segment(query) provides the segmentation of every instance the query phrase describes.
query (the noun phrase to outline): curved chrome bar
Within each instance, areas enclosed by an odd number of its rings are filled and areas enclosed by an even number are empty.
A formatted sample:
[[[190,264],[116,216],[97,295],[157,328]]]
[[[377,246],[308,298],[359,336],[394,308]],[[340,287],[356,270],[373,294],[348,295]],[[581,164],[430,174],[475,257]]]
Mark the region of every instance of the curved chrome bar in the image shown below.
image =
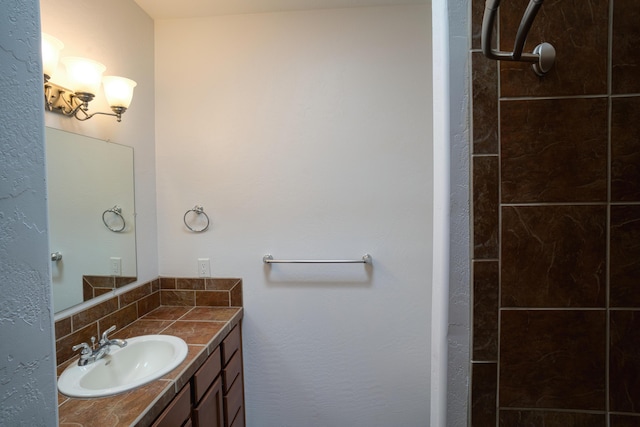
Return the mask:
[[[115,232],[121,232],[125,229],[126,225],[125,219],[122,214],[122,209],[117,204],[112,208],[108,209],[104,211],[102,215],[102,219],[104,224],[110,231]],[[122,222],[122,226],[120,228],[116,228],[109,225],[106,220],[105,215],[108,213],[112,213],[119,217]]]
[[[493,29],[501,0],[487,0],[483,20],[481,45],[483,54],[489,59],[498,60],[526,62],[530,62],[535,73],[540,76],[544,76],[552,67],[555,61],[556,54],[555,49],[551,44],[545,42],[538,45],[532,53],[522,53],[530,29],[537,14],[544,0],[530,0],[525,12],[521,20],[515,39],[513,52],[507,52],[493,49]]]
[[[204,211],[204,207],[197,205],[191,209],[186,211],[183,217],[183,221],[185,225],[190,231],[198,233],[206,231],[210,225],[210,221],[208,215]],[[206,224],[203,228],[199,229],[195,229],[188,224],[187,220],[187,216],[190,212],[194,212],[198,215],[204,215],[206,220]]]

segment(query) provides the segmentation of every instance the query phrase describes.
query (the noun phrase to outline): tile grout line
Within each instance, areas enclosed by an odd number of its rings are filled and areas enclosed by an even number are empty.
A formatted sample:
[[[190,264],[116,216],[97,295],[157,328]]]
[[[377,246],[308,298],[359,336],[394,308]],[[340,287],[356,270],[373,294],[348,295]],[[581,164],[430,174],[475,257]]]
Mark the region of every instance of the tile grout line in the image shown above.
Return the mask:
[[[611,276],[611,213],[612,191],[612,96],[612,59],[613,37],[613,22],[614,4],[615,0],[610,0],[609,5],[607,57],[607,81],[608,103],[607,132],[607,147],[608,151],[607,174],[607,196],[608,202],[605,235],[606,233],[605,250],[605,294],[607,310],[605,314],[605,393],[606,426],[610,427],[610,356],[610,342],[611,316],[610,305],[611,283],[610,274]]]

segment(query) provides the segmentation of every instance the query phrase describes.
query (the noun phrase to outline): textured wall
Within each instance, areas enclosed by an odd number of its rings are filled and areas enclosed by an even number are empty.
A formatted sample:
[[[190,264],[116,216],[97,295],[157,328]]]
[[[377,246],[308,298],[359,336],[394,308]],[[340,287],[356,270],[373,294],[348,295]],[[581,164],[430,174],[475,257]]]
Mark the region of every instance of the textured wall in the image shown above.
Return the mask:
[[[2,341],[0,348],[0,425],[13,426],[57,425],[57,403],[55,387],[55,356],[53,344],[53,322],[47,233],[42,92],[42,74],[39,56],[39,14],[37,1],[5,2],[0,10],[0,90],[8,108],[3,108],[0,114],[0,334]]]
[[[432,187],[430,21],[428,5],[264,14],[156,22],[157,76],[157,105],[158,209],[161,275],[195,275],[197,257],[209,257],[214,276],[242,276],[246,311],[244,326],[247,420],[251,426],[423,426],[429,423],[429,371]],[[374,266],[368,270],[361,265],[262,265],[263,254],[289,258],[359,258],[365,251],[373,254]],[[189,233],[182,224],[182,214],[198,202],[211,217],[211,228],[203,234]]]
[[[557,63],[547,76],[539,79],[526,64],[489,62],[478,51],[483,0],[474,0],[473,93],[473,283],[474,305],[473,325],[472,425],[480,426],[547,425],[625,426],[638,424],[640,393],[638,335],[640,296],[638,289],[640,218],[639,128],[640,106],[640,82],[637,71],[640,61],[640,9],[636,0],[561,0],[544,4],[534,24],[527,45],[528,51],[543,39],[557,47]],[[510,49],[527,0],[504,2],[499,13],[502,49]]]
[[[469,114],[469,95],[470,91],[469,76],[470,71],[468,50],[469,44],[468,28],[469,24],[469,0],[447,0],[449,16],[449,55],[450,147],[450,210],[450,246],[449,257],[450,269],[449,292],[448,365],[447,426],[461,426],[466,424],[468,419],[469,351],[470,305],[470,268],[469,245],[470,238],[469,211]]]

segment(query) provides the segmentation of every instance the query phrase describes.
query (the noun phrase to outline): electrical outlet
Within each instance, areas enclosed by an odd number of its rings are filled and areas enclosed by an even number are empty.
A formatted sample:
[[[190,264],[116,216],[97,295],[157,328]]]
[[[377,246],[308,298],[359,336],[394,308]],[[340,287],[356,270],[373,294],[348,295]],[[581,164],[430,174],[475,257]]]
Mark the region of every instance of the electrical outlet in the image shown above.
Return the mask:
[[[198,276],[201,277],[210,277],[211,273],[210,272],[210,262],[209,258],[199,258],[198,261]]]
[[[112,276],[121,276],[122,274],[122,261],[120,257],[111,257],[110,260],[110,271]]]

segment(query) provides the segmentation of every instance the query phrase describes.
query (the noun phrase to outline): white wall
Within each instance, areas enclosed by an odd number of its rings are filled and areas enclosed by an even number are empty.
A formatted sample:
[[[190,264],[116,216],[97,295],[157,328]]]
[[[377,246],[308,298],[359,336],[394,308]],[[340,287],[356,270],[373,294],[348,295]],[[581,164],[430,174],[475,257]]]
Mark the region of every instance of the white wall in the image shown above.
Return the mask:
[[[42,30],[61,40],[66,45],[60,56],[82,56],[100,61],[108,67],[104,75],[121,75],[135,80],[138,84],[135,89],[132,103],[119,124],[114,117],[96,116],[87,121],[82,122],[49,112],[44,113],[46,126],[134,147],[136,224],[138,284],[148,281],[158,276],[155,176],[154,77],[154,21],[131,0],[119,0],[80,2],[69,0],[41,0]],[[90,105],[90,111],[111,112],[101,92]],[[51,80],[63,84],[66,78],[64,68],[61,64]]]
[[[432,188],[430,13],[429,6],[400,6],[234,16],[156,22],[156,99],[159,262],[161,275],[196,276],[196,258],[211,258],[212,275],[243,277],[246,314],[244,325],[246,403],[249,426],[421,426],[429,424]],[[373,268],[354,265],[262,265],[263,254],[286,258],[359,258],[367,251],[374,257]],[[210,229],[201,235],[188,232],[182,223],[183,212],[197,204],[202,204],[212,220]]]
[[[42,91],[42,69],[40,64],[38,3],[31,0],[17,2],[5,2],[0,9],[0,89],[5,106],[0,112],[0,335],[0,426],[55,426],[57,418],[57,403],[55,387],[55,359],[47,228]]]

